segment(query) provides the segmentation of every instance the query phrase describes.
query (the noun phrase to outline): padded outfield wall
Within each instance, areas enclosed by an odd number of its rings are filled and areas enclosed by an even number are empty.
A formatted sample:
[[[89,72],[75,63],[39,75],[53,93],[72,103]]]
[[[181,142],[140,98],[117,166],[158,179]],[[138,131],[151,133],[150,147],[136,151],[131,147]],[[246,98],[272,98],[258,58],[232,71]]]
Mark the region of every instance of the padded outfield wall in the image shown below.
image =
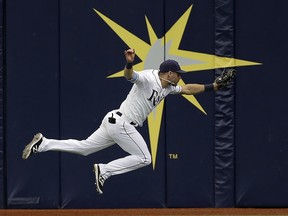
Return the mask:
[[[138,1],[68,0],[10,0],[1,2],[2,19],[1,23],[1,74],[0,204],[2,208],[68,208],[165,208],[180,207],[184,208],[227,207],[287,207],[288,153],[287,101],[288,91],[286,86],[287,32],[286,22],[288,1],[280,0],[272,3],[267,1],[181,0]],[[94,184],[93,163],[106,162],[126,155],[117,145],[86,157],[66,153],[50,152],[36,155],[25,161],[21,160],[22,149],[39,130],[48,138],[65,139],[85,139],[97,129],[103,117],[109,110],[117,109],[132,86],[120,74],[126,62],[122,52],[129,47],[134,47],[136,51],[135,69],[157,68],[164,59],[173,58],[179,61],[183,69],[192,71],[182,77],[184,82],[211,83],[224,67],[236,67],[237,74],[234,84],[227,91],[210,92],[193,97],[169,96],[152,114],[143,127],[139,128],[151,151],[153,160],[152,165],[128,174],[113,177],[105,183],[105,193],[100,196],[96,193]]]

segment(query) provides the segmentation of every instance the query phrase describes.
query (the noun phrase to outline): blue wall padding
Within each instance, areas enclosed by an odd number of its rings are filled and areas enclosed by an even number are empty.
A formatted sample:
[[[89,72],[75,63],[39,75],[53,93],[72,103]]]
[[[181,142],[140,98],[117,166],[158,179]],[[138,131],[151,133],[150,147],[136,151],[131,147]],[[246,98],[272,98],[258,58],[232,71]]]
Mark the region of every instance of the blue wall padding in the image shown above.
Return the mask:
[[[0,19],[0,208],[4,208],[5,206],[5,168],[4,147],[5,149],[4,142],[4,135],[5,131],[4,126],[4,112],[5,108],[4,103],[5,99],[4,92],[4,87],[5,83],[4,78],[5,80],[4,69],[4,34],[3,27],[4,22],[3,17],[5,16],[1,16]],[[0,14],[3,14],[4,6],[4,2],[1,0],[0,3]]]
[[[275,4],[259,0],[226,1],[222,0],[208,1],[199,0],[185,1],[162,0],[128,1],[124,1],[38,0],[5,0],[4,22],[4,41],[0,50],[4,48],[4,56],[0,51],[0,70],[0,92],[0,208],[24,209],[85,208],[143,208],[284,207],[288,206],[288,137],[287,124],[288,116],[287,65],[287,34],[286,27],[288,1]],[[137,37],[147,47],[152,45],[150,39],[156,37],[165,41],[159,52],[163,60],[168,56],[172,42],[164,36],[186,11],[191,9],[179,47],[182,54],[174,58],[181,58],[190,51],[192,58],[200,53],[229,57],[263,63],[259,66],[237,67],[237,75],[233,86],[226,91],[208,92],[195,96],[205,113],[180,95],[171,95],[165,99],[155,164],[127,174],[112,177],[105,182],[104,194],[100,196],[95,192],[93,164],[110,161],[127,155],[117,145],[86,157],[74,154],[51,152],[36,154],[24,162],[21,157],[23,148],[38,131],[48,138],[63,139],[85,139],[98,128],[104,115],[109,111],[119,107],[132,85],[122,77],[111,79],[107,77],[123,69],[125,64],[123,52],[128,46],[93,9],[94,8]],[[212,83],[223,69],[192,71],[182,76],[184,83]],[[138,128],[150,149],[148,125],[146,121],[144,127]],[[143,60],[137,54],[135,64]]]
[[[6,2],[6,48],[7,60],[6,65],[7,69],[6,78],[7,85],[6,124],[6,140],[7,198],[6,196],[8,208],[58,208],[60,199],[59,170],[59,153],[49,153],[41,155],[37,155],[26,161],[21,160],[23,147],[32,139],[34,134],[41,131],[44,135],[59,138],[59,60],[59,19],[58,0],[36,1],[38,0],[28,2],[19,0]]]
[[[234,102],[235,104],[233,88],[217,91],[215,93],[215,132],[214,136],[215,142],[215,150],[214,154],[215,160],[214,166],[215,174],[215,207],[234,207],[234,156],[235,152],[234,135]],[[227,1],[223,0],[215,0],[215,53],[217,56],[234,58],[234,0]],[[219,76],[222,72],[222,69],[215,69],[215,77]]]

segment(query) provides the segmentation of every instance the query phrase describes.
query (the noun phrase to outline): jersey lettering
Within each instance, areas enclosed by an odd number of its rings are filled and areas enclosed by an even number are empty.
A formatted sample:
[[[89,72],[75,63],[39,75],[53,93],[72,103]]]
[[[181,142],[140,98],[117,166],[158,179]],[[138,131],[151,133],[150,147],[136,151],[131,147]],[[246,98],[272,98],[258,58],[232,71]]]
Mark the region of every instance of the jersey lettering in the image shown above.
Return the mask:
[[[164,98],[158,95],[160,94],[155,90],[153,89],[151,96],[148,98],[146,99],[152,102],[153,104],[153,106],[155,106]]]

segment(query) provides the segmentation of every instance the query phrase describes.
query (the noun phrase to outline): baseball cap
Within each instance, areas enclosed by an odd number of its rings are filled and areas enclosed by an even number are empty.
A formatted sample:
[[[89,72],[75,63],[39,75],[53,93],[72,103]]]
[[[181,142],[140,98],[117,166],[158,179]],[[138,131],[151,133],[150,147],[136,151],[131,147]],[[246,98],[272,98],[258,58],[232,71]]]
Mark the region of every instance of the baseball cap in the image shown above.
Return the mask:
[[[186,71],[181,70],[180,66],[177,61],[169,59],[165,61],[160,64],[160,66],[159,71],[162,72],[168,72],[170,71],[180,73],[186,73]]]

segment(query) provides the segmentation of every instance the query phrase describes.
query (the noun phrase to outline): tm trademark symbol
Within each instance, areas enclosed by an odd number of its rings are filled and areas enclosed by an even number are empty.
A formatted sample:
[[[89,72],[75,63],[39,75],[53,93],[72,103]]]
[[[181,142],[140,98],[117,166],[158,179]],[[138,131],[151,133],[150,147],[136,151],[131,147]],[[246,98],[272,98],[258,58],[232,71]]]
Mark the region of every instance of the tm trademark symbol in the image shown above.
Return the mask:
[[[176,153],[177,154],[172,153],[174,154],[167,154],[169,155],[169,159],[175,159],[173,160],[178,159],[178,154]]]

